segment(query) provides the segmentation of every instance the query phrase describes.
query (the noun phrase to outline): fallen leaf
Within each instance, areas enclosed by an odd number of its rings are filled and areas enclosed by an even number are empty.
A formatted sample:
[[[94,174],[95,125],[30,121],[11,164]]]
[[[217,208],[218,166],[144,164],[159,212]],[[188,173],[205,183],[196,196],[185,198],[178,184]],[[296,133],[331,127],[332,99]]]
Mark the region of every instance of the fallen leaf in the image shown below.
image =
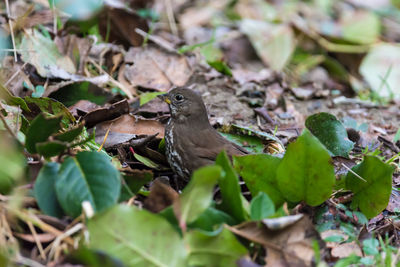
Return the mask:
[[[161,211],[172,204],[179,196],[179,195],[169,184],[168,180],[165,181],[159,177],[153,183],[150,188],[150,193],[144,202],[144,208],[145,208],[155,213],[157,213]]]
[[[127,67],[125,71],[125,76],[128,81],[130,81],[132,85],[153,89],[160,91],[167,91],[173,86],[184,86],[192,75],[192,71],[185,57],[185,56],[180,55],[163,51],[162,50],[150,47],[145,48],[141,47],[136,48],[131,48],[125,56],[125,63],[133,63],[133,65]]]
[[[362,252],[361,249],[358,244],[357,245],[355,241],[352,241],[352,242],[340,244],[332,249],[331,251],[331,255],[334,257],[343,258],[350,256],[352,254],[354,254],[361,257],[362,256]]]

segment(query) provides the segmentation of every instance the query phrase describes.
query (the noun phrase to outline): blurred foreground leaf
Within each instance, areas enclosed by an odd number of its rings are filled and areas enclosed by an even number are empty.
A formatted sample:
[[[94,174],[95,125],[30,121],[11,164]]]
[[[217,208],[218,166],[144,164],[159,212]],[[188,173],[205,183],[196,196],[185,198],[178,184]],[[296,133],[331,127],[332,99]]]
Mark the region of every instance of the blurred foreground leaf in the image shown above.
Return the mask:
[[[81,215],[81,205],[83,201],[89,201],[95,212],[101,211],[117,203],[119,197],[121,184],[119,171],[113,166],[108,158],[101,153],[84,151],[77,154],[76,157],[70,157],[65,160],[61,166],[58,179],[56,181],[55,188],[59,202],[65,213],[73,217]]]
[[[102,213],[100,213],[88,221],[88,228],[90,236],[90,248],[103,251],[122,261],[127,266],[143,267],[154,266],[185,266],[186,252],[183,242],[179,235],[165,219],[158,215],[149,212],[145,210],[140,210],[134,206],[129,206],[119,205]]]

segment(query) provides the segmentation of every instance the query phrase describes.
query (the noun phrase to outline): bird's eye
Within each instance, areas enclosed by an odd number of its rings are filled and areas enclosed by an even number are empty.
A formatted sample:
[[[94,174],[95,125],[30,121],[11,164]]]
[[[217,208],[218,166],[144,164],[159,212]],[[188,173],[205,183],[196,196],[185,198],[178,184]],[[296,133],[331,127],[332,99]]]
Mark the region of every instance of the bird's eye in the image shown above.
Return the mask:
[[[175,96],[175,100],[179,102],[183,101],[184,99],[184,97],[180,94],[176,94]]]

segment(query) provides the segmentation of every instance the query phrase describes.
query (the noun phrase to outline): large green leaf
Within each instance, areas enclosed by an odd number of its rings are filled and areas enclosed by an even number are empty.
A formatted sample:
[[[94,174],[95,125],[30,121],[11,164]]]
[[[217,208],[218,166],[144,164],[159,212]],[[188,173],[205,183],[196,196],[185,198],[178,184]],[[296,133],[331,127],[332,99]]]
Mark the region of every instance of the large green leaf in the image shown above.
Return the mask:
[[[174,211],[176,215],[179,220],[180,226],[184,226],[188,223],[192,222],[198,218],[200,214],[204,212],[210,205],[212,200],[212,195],[213,189],[221,175],[223,170],[218,166],[206,166],[195,171],[192,176],[191,180],[182,193],[179,198],[177,202],[174,203]]]
[[[145,210],[140,210],[134,206],[119,205],[102,213],[98,214],[88,221],[88,228],[90,235],[90,248],[101,250],[120,260],[127,266],[143,267],[156,266],[177,266],[175,267],[185,266],[186,252],[183,242],[179,235],[165,219],[158,215],[149,212]]]
[[[36,146],[37,153],[38,153],[46,158],[48,158],[59,155],[61,153],[67,149],[68,148],[68,144],[64,142],[56,141],[49,141],[45,142],[37,143]]]
[[[334,170],[330,155],[324,146],[308,130],[304,130],[302,134],[295,142],[290,144],[284,157],[277,170],[277,180],[279,189],[287,200],[294,202],[304,201],[311,206],[316,206],[328,199],[331,194],[335,179]],[[273,197],[269,194],[271,198]]]
[[[83,201],[89,201],[95,211],[101,211],[116,203],[119,197],[121,184],[119,171],[111,164],[109,159],[101,153],[84,151],[77,154],[76,157],[68,157],[63,163],[59,172],[59,177],[56,182],[56,191],[59,202],[66,214],[76,218],[81,212],[81,205]]]
[[[336,156],[348,157],[348,153],[350,152],[353,147],[354,143],[348,139],[347,131],[341,122],[333,115],[325,112],[321,112],[308,117],[305,123],[306,127],[310,130],[313,135],[317,137],[322,144],[330,151],[331,155]]]
[[[191,231],[185,234],[185,242],[189,250],[188,266],[194,266],[221,267],[224,266],[236,266],[236,261],[243,256],[247,254],[247,250],[228,229],[223,228],[221,232],[217,235],[209,235],[204,232],[196,230]]]
[[[49,136],[55,133],[61,129],[61,124],[62,117],[52,117],[46,118],[42,112],[32,121],[30,126],[27,131],[26,138],[26,149],[31,153],[37,153],[37,149],[36,144],[43,142],[47,140]]]
[[[234,167],[242,177],[250,191],[253,197],[257,196],[259,192],[263,192],[267,193],[274,203],[277,208],[284,203],[284,198],[282,194],[279,189],[276,178],[276,171],[282,159],[270,155],[262,154],[257,154],[253,155],[239,156],[233,157]]]
[[[392,188],[392,176],[394,169],[393,167],[383,162],[378,158],[373,156],[366,156],[362,162],[351,169],[362,178],[361,179],[351,172],[348,172],[346,179],[346,187],[351,190],[354,194],[352,205],[353,208],[359,208],[369,219],[379,214],[387,206],[390,196]]]
[[[370,11],[359,10],[361,11],[356,11],[352,14],[348,14],[344,15],[340,22],[339,26],[342,31],[342,35],[344,39],[355,43],[362,44],[370,44],[377,41],[379,37],[380,33],[381,24],[378,15]]]
[[[60,217],[64,214],[56,196],[55,183],[58,177],[58,172],[60,168],[60,164],[53,162],[51,162],[44,165],[41,169],[35,182],[34,187],[34,195],[40,208],[45,214],[56,217]]]
[[[223,151],[217,156],[216,160],[216,164],[222,167],[223,171],[222,175],[218,182],[220,188],[222,200],[220,207],[221,209],[229,214],[237,220],[241,222],[245,220],[245,209],[244,211],[241,195],[241,191],[239,183],[239,180],[235,171],[232,167],[229,159],[225,151]]]

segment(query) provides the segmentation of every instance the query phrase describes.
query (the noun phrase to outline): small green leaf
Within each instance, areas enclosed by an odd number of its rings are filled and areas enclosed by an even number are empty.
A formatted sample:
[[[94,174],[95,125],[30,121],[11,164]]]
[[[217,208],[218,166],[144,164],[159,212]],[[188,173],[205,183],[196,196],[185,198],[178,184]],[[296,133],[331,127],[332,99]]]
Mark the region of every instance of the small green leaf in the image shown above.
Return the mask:
[[[335,180],[334,170],[330,155],[324,146],[309,131],[305,129],[295,142],[291,143],[288,147],[284,157],[277,170],[277,178],[279,190],[285,198],[292,202],[304,201],[311,206],[319,205],[330,197]],[[272,198],[271,194],[268,195]]]
[[[252,220],[261,220],[267,218],[275,213],[275,207],[273,202],[266,193],[262,192],[258,192],[260,193],[254,198],[252,200],[250,204],[250,216]]]
[[[359,208],[362,213],[368,218],[371,218],[377,215],[383,210],[385,209],[388,203],[392,189],[392,175],[394,171],[393,167],[383,162],[378,158],[373,156],[365,156],[364,160],[359,164],[353,167],[351,170],[363,179],[361,179],[349,171],[346,178],[346,187],[354,193],[352,204],[353,209]]]
[[[45,88],[43,86],[39,85],[35,87],[35,91],[32,93],[32,97],[36,98],[40,97],[44,94],[45,90]]]
[[[42,112],[32,121],[30,126],[27,131],[26,138],[26,148],[29,152],[33,154],[37,152],[36,144],[43,142],[47,140],[49,136],[55,133],[61,129],[61,124],[62,117],[52,117],[46,118]]]
[[[224,171],[218,183],[220,188],[222,200],[220,207],[220,209],[226,212],[240,222],[245,221],[245,212],[242,201],[241,196],[241,191],[239,183],[239,180],[235,171],[232,167],[229,159],[225,151],[223,151],[217,156],[216,160],[216,164],[222,167]]]
[[[174,203],[174,211],[176,215],[179,220],[181,227],[186,223],[190,223],[197,219],[210,205],[212,200],[212,195],[213,189],[217,182],[220,178],[222,174],[221,166],[207,166],[197,170],[193,173],[192,177],[189,183],[183,191],[178,200],[180,201]]]
[[[246,150],[253,153],[263,153],[264,147],[263,141],[259,138],[255,136],[226,133],[219,133],[222,135],[227,139],[236,144],[243,147],[245,143],[246,145]]]
[[[281,162],[280,158],[269,155],[263,154],[255,154],[257,155],[235,156],[233,158],[234,166],[237,171],[242,177],[250,191],[253,197],[257,196],[261,192],[265,192],[271,199],[275,204],[276,208],[283,204],[284,198],[278,187],[276,176],[276,171],[278,167]]]
[[[116,203],[119,197],[121,184],[119,171],[111,164],[109,159],[101,153],[84,151],[77,154],[75,158],[69,157],[64,161],[59,172],[59,176],[55,185],[57,196],[61,206],[67,215],[75,217],[81,214],[81,205],[83,201],[89,201],[96,212],[101,211]]]
[[[335,116],[325,112],[321,112],[308,117],[305,123],[306,126],[311,133],[319,139],[322,144],[330,151],[331,155],[336,156],[348,157],[348,153],[353,149],[354,143],[348,139],[348,136],[345,128],[341,122],[337,120]]]
[[[149,93],[144,93],[140,94],[140,106],[141,106],[147,103],[158,96],[159,95],[164,94],[164,92],[147,92]]]
[[[344,241],[344,237],[340,235],[333,235],[329,236],[325,238],[324,239],[325,242],[334,242],[338,243]]]
[[[77,125],[61,133],[60,133],[53,135],[54,139],[61,141],[67,142],[71,142],[81,134],[84,128],[84,124],[82,123],[81,123]]]
[[[39,208],[46,214],[51,216],[60,218],[64,214],[56,196],[55,183],[58,177],[58,172],[60,168],[60,164],[53,162],[51,162],[44,165],[41,169],[35,182],[34,187],[34,195],[38,203]]]
[[[161,169],[161,166],[150,159],[146,157],[140,155],[136,153],[135,152],[134,156],[138,161],[142,163],[146,166],[153,169]]]
[[[62,121],[64,125],[64,126],[68,126],[70,122],[74,122],[76,121],[74,117],[69,111],[62,103],[50,98],[44,97],[37,98],[29,97],[24,97],[25,102],[28,104],[29,108],[36,111],[39,110],[44,113],[46,114],[50,114],[58,116],[62,116]],[[29,120],[33,119],[30,113],[24,113],[24,114]],[[36,113],[31,113],[34,114]]]
[[[236,266],[236,261],[243,256],[248,253],[247,249],[236,239],[235,235],[225,228],[217,235],[207,235],[206,233],[197,230],[191,231],[184,236],[185,242],[188,247],[190,253],[188,259],[188,266]]]
[[[185,261],[187,256],[183,241],[179,235],[165,219],[157,214],[153,214],[145,210],[141,210],[134,206],[118,205],[102,213],[95,215],[88,223],[88,228],[90,236],[90,248],[103,251],[122,261],[127,267],[170,266],[180,267],[186,266]]]

